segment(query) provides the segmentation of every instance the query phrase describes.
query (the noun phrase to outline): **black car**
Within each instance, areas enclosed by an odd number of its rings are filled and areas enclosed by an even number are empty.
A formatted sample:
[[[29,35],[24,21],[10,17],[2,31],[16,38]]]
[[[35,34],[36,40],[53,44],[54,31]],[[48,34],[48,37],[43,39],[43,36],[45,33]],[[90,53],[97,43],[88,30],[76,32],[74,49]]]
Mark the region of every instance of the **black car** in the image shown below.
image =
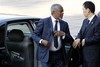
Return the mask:
[[[36,26],[36,25],[40,19],[41,18],[37,18],[28,16],[14,15],[0,14],[0,67],[37,67],[36,64],[35,48],[34,43],[31,37],[32,33],[34,30]]]
[[[32,33],[36,27],[37,24],[40,19],[41,18],[37,18],[29,16],[14,15],[0,14],[0,67],[41,67],[41,66],[40,62],[36,60],[37,56],[36,58],[36,52],[37,46],[34,42],[34,41],[31,36],[32,36]],[[70,47],[69,43],[66,47],[65,45],[67,54],[70,54],[69,51]],[[66,57],[71,56],[69,55]],[[71,60],[71,58],[68,59]]]

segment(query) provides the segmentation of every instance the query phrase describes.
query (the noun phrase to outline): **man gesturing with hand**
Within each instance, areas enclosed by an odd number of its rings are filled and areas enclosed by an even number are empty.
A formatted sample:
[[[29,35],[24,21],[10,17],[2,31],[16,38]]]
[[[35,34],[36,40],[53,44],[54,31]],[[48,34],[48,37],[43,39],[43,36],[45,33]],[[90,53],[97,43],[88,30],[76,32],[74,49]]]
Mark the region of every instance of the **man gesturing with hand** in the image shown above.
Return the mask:
[[[73,39],[70,34],[69,30],[68,23],[62,20],[63,15],[63,11],[64,11],[62,6],[59,4],[53,4],[51,7],[51,16],[40,20],[37,26],[32,35],[33,40],[37,43],[38,47],[37,48],[37,57],[39,61],[40,59],[42,66],[43,67],[64,67],[64,65],[66,61],[65,47],[64,47],[66,43],[72,43],[73,41]]]

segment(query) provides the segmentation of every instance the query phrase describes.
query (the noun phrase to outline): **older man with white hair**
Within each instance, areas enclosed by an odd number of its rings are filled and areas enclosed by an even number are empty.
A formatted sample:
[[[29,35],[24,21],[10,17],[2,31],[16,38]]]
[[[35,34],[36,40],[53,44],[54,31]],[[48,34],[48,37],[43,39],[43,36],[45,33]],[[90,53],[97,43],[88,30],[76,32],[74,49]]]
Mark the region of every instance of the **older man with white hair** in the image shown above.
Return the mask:
[[[65,51],[64,45],[67,43],[72,43],[73,41],[73,39],[70,34],[69,30],[68,23],[64,21],[61,19],[63,16],[63,11],[64,11],[62,6],[59,4],[53,4],[51,7],[51,16],[40,20],[36,28],[33,33],[32,37],[34,41],[38,44],[37,53],[38,60],[40,60],[42,65],[42,67],[64,67],[64,64],[66,60]]]

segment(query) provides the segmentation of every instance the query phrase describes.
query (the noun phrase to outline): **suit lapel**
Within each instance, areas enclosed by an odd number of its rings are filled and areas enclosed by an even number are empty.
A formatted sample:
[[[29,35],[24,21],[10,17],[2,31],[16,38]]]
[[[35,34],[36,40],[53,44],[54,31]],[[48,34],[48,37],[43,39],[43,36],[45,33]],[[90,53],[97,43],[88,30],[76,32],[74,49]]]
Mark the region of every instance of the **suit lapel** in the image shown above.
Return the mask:
[[[47,23],[48,21],[48,29],[50,33],[49,38],[49,42],[51,43],[52,42],[53,34],[53,26],[52,22],[51,17],[49,17]]]
[[[50,31],[53,31],[53,26],[52,22],[51,17],[49,17],[48,22],[49,22],[48,26],[50,29]]]
[[[48,22],[49,22],[48,26],[49,26],[51,31],[53,31],[53,26],[52,21],[50,16]],[[59,20],[60,26],[60,30],[63,31],[64,24],[63,24],[61,20]]]
[[[88,20],[86,20],[85,22],[84,20],[84,25],[82,29],[83,33],[83,35],[86,31],[86,29],[88,25]]]
[[[87,28],[86,27],[86,32],[84,33],[86,33],[90,30],[94,23],[97,17],[96,15],[89,24]]]
[[[97,17],[98,16],[94,16],[94,17],[90,23],[93,25]]]
[[[60,26],[60,31],[63,31],[63,25],[64,27],[63,23],[60,23],[63,21],[59,20]]]

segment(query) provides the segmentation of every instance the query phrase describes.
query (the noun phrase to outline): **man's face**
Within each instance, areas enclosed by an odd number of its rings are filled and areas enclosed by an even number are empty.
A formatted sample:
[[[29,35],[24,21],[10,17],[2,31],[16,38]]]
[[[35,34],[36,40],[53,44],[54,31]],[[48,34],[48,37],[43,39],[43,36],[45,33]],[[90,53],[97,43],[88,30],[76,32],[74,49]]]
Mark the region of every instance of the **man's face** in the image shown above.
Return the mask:
[[[54,12],[55,16],[55,18],[60,19],[58,18],[62,19],[63,17],[63,13],[64,15],[63,10],[64,9],[60,9]]]
[[[84,5],[83,7],[83,13],[85,17],[88,17],[90,10],[87,8],[88,9],[84,8]]]

